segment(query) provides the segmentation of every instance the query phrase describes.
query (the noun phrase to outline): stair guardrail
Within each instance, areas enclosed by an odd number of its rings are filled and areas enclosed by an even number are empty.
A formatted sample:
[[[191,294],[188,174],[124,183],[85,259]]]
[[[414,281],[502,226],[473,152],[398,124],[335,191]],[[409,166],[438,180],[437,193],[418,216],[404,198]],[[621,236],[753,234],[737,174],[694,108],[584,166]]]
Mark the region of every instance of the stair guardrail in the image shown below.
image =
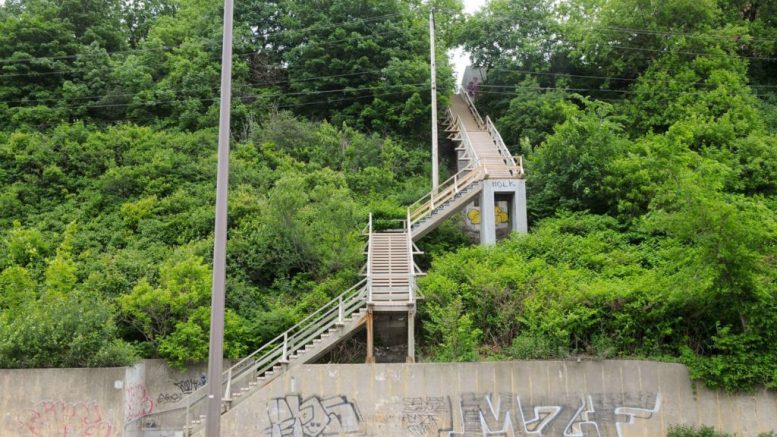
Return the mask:
[[[467,106],[473,115],[477,124],[479,128],[484,129],[485,125],[484,121],[474,104],[471,98],[467,92],[462,92],[464,93],[460,93]]]
[[[483,166],[479,166],[474,168],[466,168],[458,173],[441,185],[437,193],[429,193],[411,206],[409,219],[411,227],[428,215],[435,209],[436,205],[443,204],[452,198],[461,191],[465,189],[470,185],[487,175]]]
[[[366,284],[368,296],[367,298],[367,302],[369,305],[373,304],[372,269],[372,260],[373,238],[372,213],[369,213],[368,228],[368,240],[367,261]]]
[[[414,304],[415,302],[416,277],[415,270],[415,265],[413,257],[414,253],[414,245],[412,237],[412,232],[410,216],[410,210],[408,207],[405,225],[405,231],[407,239],[408,261],[408,271],[410,275],[408,287],[408,299],[410,304]]]
[[[504,164],[510,169],[510,171],[514,176],[523,177],[524,175],[522,160],[519,157],[520,165],[516,163],[515,159],[510,152],[496,127],[488,115],[486,116],[485,123],[486,130],[488,131],[497,148],[498,153],[502,156]]]
[[[232,395],[237,389],[241,394],[252,389],[258,377],[267,376],[266,382],[270,382],[269,374],[279,366],[285,365],[308,345],[332,328],[343,325],[345,320],[367,304],[367,279],[365,278],[304,318],[299,322],[226,370],[222,375],[222,384],[227,388],[223,400],[223,411],[229,410],[237,400]],[[207,407],[207,385],[197,389],[180,401],[184,406],[150,414],[127,424],[146,429],[182,429],[187,432],[193,429],[204,417]]]

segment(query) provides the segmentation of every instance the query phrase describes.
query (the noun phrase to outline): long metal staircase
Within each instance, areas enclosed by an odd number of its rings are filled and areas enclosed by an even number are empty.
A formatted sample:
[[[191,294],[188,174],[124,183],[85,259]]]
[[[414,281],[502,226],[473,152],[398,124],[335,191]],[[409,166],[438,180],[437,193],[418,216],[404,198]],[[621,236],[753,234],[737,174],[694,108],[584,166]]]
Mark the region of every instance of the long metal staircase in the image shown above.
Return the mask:
[[[498,131],[489,117],[482,119],[467,93],[453,95],[450,106],[447,111],[445,123],[449,138],[457,144],[458,159],[460,171],[440,185],[438,189],[427,194],[409,207],[409,219],[413,241],[417,241],[437,227],[443,221],[466,206],[481,192],[484,179],[523,179],[524,173],[522,160],[519,156],[517,161],[510,153]]]
[[[414,242],[438,226],[442,221],[468,204],[481,191],[485,180],[492,177],[503,179],[523,178],[522,162],[516,163],[490,119],[482,119],[467,94],[453,96],[445,123],[450,139],[456,143],[459,155],[460,171],[441,185],[437,191],[429,193],[408,208],[406,220],[401,220],[397,229],[374,231],[372,214],[364,231],[368,240],[366,253],[365,278],[260,348],[227,369],[222,376],[222,385],[225,389],[222,401],[222,414],[226,414],[236,405],[293,366],[317,361],[339,343],[352,335],[366,323],[368,330],[368,361],[371,355],[372,313],[408,311],[408,324],[414,319],[416,300],[416,277],[422,274],[412,257],[420,252]],[[208,399],[206,387],[201,387],[176,404],[174,408],[148,415],[129,423],[125,429],[125,436],[152,436],[168,431],[182,432],[186,436],[193,435],[203,428]],[[414,356],[413,344],[407,345],[410,358]],[[413,327],[409,324],[408,329],[411,343]]]

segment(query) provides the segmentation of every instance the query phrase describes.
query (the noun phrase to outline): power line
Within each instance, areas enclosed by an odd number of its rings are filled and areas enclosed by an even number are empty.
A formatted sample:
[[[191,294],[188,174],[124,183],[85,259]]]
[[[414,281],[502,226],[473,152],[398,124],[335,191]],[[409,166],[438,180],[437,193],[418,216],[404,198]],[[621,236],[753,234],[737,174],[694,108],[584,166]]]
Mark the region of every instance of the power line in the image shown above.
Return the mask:
[[[732,36],[728,35],[701,34],[697,34],[686,32],[682,32],[666,31],[634,28],[603,26],[599,26],[599,28],[609,30],[626,33],[646,34],[653,35],[666,35],[681,36],[699,38],[714,38],[732,41]],[[761,41],[777,43],[777,39],[754,37],[750,36],[749,39],[753,41]]]
[[[699,56],[703,56],[711,54],[711,53],[698,52],[682,50],[663,49],[654,49],[643,47],[634,47],[614,45],[607,46],[626,50],[645,51],[662,53],[666,54],[670,54],[677,53],[694,55]],[[749,59],[766,60],[773,61],[777,60],[777,57],[761,57],[755,56],[737,55],[733,56]]]
[[[623,94],[636,94],[641,95],[648,94],[657,89],[640,91],[630,90],[622,90],[591,88],[570,87],[530,86],[523,87],[521,86],[497,85],[488,85],[484,84],[479,86],[486,89],[485,91],[481,90],[480,92],[488,91],[489,88],[500,89],[530,90],[543,91],[554,91],[589,92],[605,92]],[[703,90],[695,90],[683,91],[671,90],[667,88],[658,88],[659,92],[670,94],[684,95],[705,94],[712,90],[707,91]],[[498,91],[501,93],[510,93],[505,91]],[[753,93],[754,96],[759,94]],[[516,95],[518,93],[511,93]]]
[[[511,96],[515,97],[519,94],[515,92],[499,91],[485,90],[481,90],[478,94],[498,95]],[[612,98],[596,97],[595,100],[601,100],[611,102],[621,102],[624,100],[620,99]]]
[[[338,99],[331,99],[291,104],[278,105],[271,102],[264,103],[262,106],[266,109],[286,109],[321,104],[327,104],[359,100],[367,98],[373,98],[404,95],[414,91],[395,91],[393,92],[371,94],[360,96],[354,96]],[[109,121],[105,121],[108,123],[118,123],[122,121],[145,121],[154,118],[165,118],[156,116],[149,114],[138,114],[136,115],[124,114],[121,120]],[[188,100],[177,100],[165,102],[154,102],[160,104],[180,102],[184,102]],[[208,98],[206,99],[194,99],[201,101],[215,101],[219,98]],[[246,98],[251,96],[234,96],[233,101]]]
[[[78,68],[73,68],[66,70],[60,70],[44,72],[38,72],[32,71],[21,73],[12,73],[0,74],[0,79],[15,77],[35,77],[65,74],[76,74],[88,71],[89,66],[83,66],[83,70]],[[365,39],[378,36],[382,36],[396,32],[393,30],[390,31],[360,35],[352,35],[343,39],[327,41],[321,41],[316,43],[316,47],[336,45],[342,42]],[[235,53],[233,57],[249,57],[259,53],[255,50],[248,52]],[[212,55],[208,57],[214,60],[218,59],[218,55]],[[170,50],[181,48],[182,46],[172,47]],[[137,50],[137,52],[143,52],[143,50]]]
[[[628,78],[613,76],[589,75],[555,72],[545,72],[528,70],[501,68],[495,68],[487,70],[490,72],[511,72],[523,74],[556,76],[565,77],[585,78],[607,80],[611,80],[631,82],[650,83],[664,83],[661,81],[646,79],[642,77],[634,78]],[[746,85],[752,88],[777,88],[777,85]],[[689,84],[708,84],[704,81],[696,81]]]
[[[238,97],[244,99],[280,98],[290,96],[318,95],[327,94],[369,91],[388,88],[401,88],[403,87],[419,89],[427,84],[399,84],[397,85],[387,85],[347,89],[331,90],[322,90],[292,93],[272,94],[245,94]],[[175,99],[159,101],[149,101],[130,103],[115,103],[95,104],[73,105],[65,105],[57,106],[53,109],[66,109],[81,108],[88,109],[99,108],[128,107],[135,106],[139,107],[195,101],[205,102],[218,100],[218,97],[210,98],[193,98]],[[301,105],[342,101],[342,100],[333,99],[316,102],[307,102]],[[374,97],[379,96],[382,94],[370,94],[361,97]],[[405,93],[414,92],[417,90],[412,90],[400,91],[397,93]],[[112,97],[110,96],[100,96],[103,97]],[[25,102],[32,103],[36,101]],[[16,108],[15,106],[8,109]]]
[[[276,94],[255,94],[256,97],[261,97],[277,95],[278,96],[299,96],[313,94],[323,94],[341,92],[349,92],[406,86],[418,86],[425,85],[425,83],[417,83],[415,84],[404,84],[382,85],[358,88],[347,88],[328,90],[315,90],[275,93]],[[87,100],[107,98],[132,97],[136,97],[139,93],[127,93],[123,94],[106,94],[74,97],[70,98],[66,97],[47,98],[27,100],[28,99],[8,100],[0,100],[0,103],[24,103],[26,104],[52,101],[73,100]],[[364,74],[364,72],[325,76],[319,76],[314,78],[299,80],[303,81],[319,80],[324,78],[341,77],[357,74]],[[180,90],[177,92],[185,92],[185,90]]]

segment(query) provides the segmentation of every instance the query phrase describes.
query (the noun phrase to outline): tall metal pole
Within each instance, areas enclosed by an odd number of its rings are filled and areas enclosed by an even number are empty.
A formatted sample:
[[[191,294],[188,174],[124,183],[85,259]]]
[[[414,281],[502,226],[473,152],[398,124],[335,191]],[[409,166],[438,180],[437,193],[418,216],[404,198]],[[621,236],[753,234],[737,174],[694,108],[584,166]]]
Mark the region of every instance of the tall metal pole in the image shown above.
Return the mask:
[[[439,184],[438,151],[437,111],[436,64],[434,8],[432,8],[429,15],[430,33],[430,51],[431,73],[431,91],[432,131],[432,192],[436,194]]]
[[[220,422],[222,395],[222,379],[224,328],[226,248],[227,238],[227,202],[228,194],[231,104],[233,6],[233,0],[225,0],[224,5],[223,41],[220,106],[220,118],[218,148],[218,160],[216,198],[215,235],[213,264],[210,339],[208,373],[208,400],[206,422],[206,437],[220,437]]]

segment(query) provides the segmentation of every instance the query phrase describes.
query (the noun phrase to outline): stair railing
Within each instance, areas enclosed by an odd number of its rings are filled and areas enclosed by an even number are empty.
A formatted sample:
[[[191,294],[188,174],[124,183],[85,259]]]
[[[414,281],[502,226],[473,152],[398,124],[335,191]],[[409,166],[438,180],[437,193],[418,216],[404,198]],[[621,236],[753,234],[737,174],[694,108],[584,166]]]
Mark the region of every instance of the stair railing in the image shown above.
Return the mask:
[[[478,111],[473,102],[471,98],[467,92],[462,92],[464,93],[460,93],[471,113],[472,113],[479,128],[483,129],[485,125],[484,121]]]
[[[368,239],[367,262],[366,281],[366,286],[368,294],[367,300],[368,304],[373,304],[372,268],[372,261],[373,239],[373,222],[372,213],[369,213],[368,228]]]
[[[443,183],[437,193],[429,193],[409,207],[410,214],[408,219],[411,227],[433,211],[437,205],[443,204],[452,198],[461,191],[480,179],[485,175],[484,168],[481,166],[473,168],[466,168]]]
[[[367,279],[363,279],[356,284],[307,316],[299,322],[226,370],[222,375],[222,383],[227,389],[223,400],[223,412],[229,409],[240,400],[232,398],[235,391],[246,392],[256,385],[256,378],[266,374],[277,366],[286,363],[305,347],[330,329],[344,324],[344,320],[365,306],[367,297]],[[194,428],[191,419],[203,417],[207,408],[207,386],[199,388],[180,401],[185,406],[147,415],[137,420],[141,427],[151,427],[155,429],[179,429],[190,430]]]
[[[522,159],[520,161],[520,165],[516,163],[514,158],[507,147],[496,127],[488,115],[486,118],[486,129],[491,137],[497,148],[498,152],[502,158],[504,163],[510,170],[513,176],[523,177],[524,175]]]
[[[486,178],[488,175],[488,170],[484,163],[482,163],[478,154],[472,142],[468,132],[459,118],[459,131],[461,138],[461,140],[473,162],[475,167],[481,167]]]
[[[408,261],[408,271],[410,275],[408,283],[408,301],[411,305],[415,303],[416,276],[415,271],[415,264],[413,256],[414,254],[414,245],[412,237],[412,233],[410,215],[410,210],[408,207],[405,225],[405,231],[407,239]]]

